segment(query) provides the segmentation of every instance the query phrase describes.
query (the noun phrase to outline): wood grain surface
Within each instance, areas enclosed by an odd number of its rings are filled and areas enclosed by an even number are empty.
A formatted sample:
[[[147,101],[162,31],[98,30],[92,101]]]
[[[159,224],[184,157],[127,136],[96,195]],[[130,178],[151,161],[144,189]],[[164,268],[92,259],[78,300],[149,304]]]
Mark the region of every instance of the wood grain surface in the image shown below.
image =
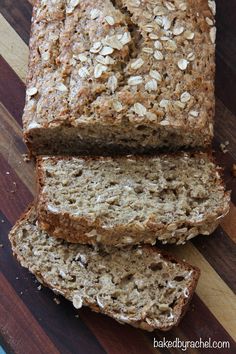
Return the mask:
[[[48,289],[40,289],[37,281],[28,271],[20,267],[12,255],[8,239],[8,232],[19,216],[33,199],[35,194],[34,162],[25,162],[23,154],[27,151],[22,139],[21,120],[24,103],[31,13],[33,1],[21,0],[0,0],[0,208],[0,342],[8,353],[30,354],[43,353],[50,354],[59,353],[98,354],[102,353],[123,354],[182,353],[180,349],[153,348],[154,337],[158,340],[165,338],[171,340],[178,338],[182,340],[205,340],[209,338],[219,341],[229,341],[231,349],[188,349],[187,353],[236,353],[236,300],[235,296],[236,284],[235,274],[236,270],[236,179],[232,174],[232,167],[236,160],[236,102],[235,98],[236,84],[236,28],[235,24],[236,0],[217,0],[217,41],[216,108],[214,149],[217,162],[225,169],[224,176],[227,188],[232,190],[232,200],[230,212],[212,236],[200,236],[182,247],[166,247],[169,251],[199,267],[202,273],[198,286],[191,305],[179,327],[164,334],[158,331],[148,333],[116,322],[109,318],[92,312],[88,309],[83,309],[78,313],[68,301],[58,296],[60,304],[56,304],[54,294]],[[230,142],[225,153],[221,152],[220,145],[226,141]]]

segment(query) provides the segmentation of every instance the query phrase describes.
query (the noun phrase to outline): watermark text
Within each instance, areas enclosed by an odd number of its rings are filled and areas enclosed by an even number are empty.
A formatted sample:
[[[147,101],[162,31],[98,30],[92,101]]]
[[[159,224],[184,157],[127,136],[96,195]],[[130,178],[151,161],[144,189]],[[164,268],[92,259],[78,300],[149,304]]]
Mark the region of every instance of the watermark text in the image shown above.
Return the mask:
[[[192,341],[188,340],[184,341],[179,338],[175,338],[174,340],[169,340],[164,337],[160,340],[154,337],[153,342],[154,349],[155,348],[177,348],[183,350],[181,351],[185,351],[190,348],[193,349],[200,349],[198,348],[207,349],[212,349],[210,348],[219,349],[229,349],[230,345],[229,341],[220,341],[212,340],[212,338],[205,339],[205,340],[200,337],[198,340]]]

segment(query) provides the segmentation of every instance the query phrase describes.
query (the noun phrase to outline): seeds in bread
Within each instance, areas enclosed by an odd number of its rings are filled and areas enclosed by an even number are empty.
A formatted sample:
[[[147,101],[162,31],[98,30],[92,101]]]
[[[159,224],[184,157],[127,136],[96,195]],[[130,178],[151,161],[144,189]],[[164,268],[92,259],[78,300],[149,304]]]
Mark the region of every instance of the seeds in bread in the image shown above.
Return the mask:
[[[150,331],[156,329],[167,330],[178,324],[185,311],[195,289],[200,273],[198,269],[164,254],[153,247],[148,246],[123,249],[111,248],[106,250],[95,249],[88,245],[70,244],[52,237],[40,230],[37,224],[35,210],[31,209],[15,226],[9,236],[13,251],[23,267],[27,268],[44,284],[73,302],[74,307],[78,309],[83,305],[88,306],[94,311],[103,313],[122,323],[126,323]]]
[[[30,55],[26,102],[23,119],[24,125],[24,135],[29,148],[36,154],[74,154],[90,150],[96,154],[113,150],[130,151],[150,150],[156,148],[205,147],[210,144],[213,132],[214,96],[214,56],[215,50],[214,1],[199,0],[171,1],[158,0],[154,1],[108,0],[85,0],[68,2],[64,0],[48,1],[37,0],[34,9],[30,47]]]
[[[225,193],[224,186],[220,176],[219,170],[208,155],[204,153],[191,154],[181,153],[180,154],[139,157],[131,156],[125,157],[77,158],[43,157],[38,159],[37,170],[39,188],[38,203],[38,217],[41,228],[45,230],[51,235],[63,238],[71,242],[95,244],[99,243],[109,245],[123,246],[128,244],[149,243],[153,244],[157,239],[165,243],[174,243],[181,244],[199,234],[207,235],[214,231],[220,220],[229,211],[229,193]]]

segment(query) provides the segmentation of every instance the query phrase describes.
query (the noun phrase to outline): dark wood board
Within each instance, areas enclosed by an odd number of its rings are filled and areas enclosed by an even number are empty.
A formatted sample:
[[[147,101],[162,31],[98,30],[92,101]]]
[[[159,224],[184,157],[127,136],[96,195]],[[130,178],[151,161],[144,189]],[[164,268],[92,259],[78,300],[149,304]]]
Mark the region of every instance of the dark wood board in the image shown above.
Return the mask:
[[[231,349],[188,349],[187,353],[236,353],[236,323],[235,297],[236,281],[235,277],[236,259],[236,181],[231,172],[233,164],[236,163],[236,101],[235,97],[236,85],[236,27],[235,22],[236,0],[217,0],[217,40],[216,115],[214,149],[218,163],[225,168],[224,176],[227,188],[232,190],[232,203],[230,213],[211,237],[200,236],[184,247],[170,247],[170,251],[200,267],[202,272],[202,276],[190,307],[180,325],[166,334],[158,331],[150,333],[122,325],[107,317],[92,312],[88,309],[83,309],[77,312],[69,302],[58,296],[59,304],[55,304],[55,295],[48,289],[37,290],[39,285],[33,276],[19,265],[12,255],[8,239],[8,232],[17,219],[34,197],[35,191],[34,163],[24,161],[23,154],[27,151],[22,141],[21,120],[24,103],[26,70],[32,6],[28,0],[0,0],[0,146],[0,244],[4,246],[0,248],[0,343],[8,353],[31,354],[39,353],[121,354],[182,353],[180,349],[153,348],[154,339],[169,339],[192,340],[207,339],[229,341]],[[229,140],[228,151],[223,154],[219,145]]]

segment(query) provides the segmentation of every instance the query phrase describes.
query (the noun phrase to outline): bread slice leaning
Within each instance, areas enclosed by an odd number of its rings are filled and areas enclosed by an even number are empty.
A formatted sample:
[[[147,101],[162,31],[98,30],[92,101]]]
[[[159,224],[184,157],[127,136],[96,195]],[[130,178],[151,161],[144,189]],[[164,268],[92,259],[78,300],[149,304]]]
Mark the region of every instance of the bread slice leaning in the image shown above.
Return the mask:
[[[78,309],[83,305],[89,306],[93,310],[107,315],[122,323],[127,323],[133,326],[151,331],[155,329],[168,330],[178,324],[185,311],[195,289],[200,273],[198,269],[161,252],[154,247],[149,246],[137,247],[129,247],[125,249],[109,248],[109,252],[105,249],[96,249],[88,245],[73,244],[51,237],[47,233],[40,230],[37,223],[35,209],[31,208],[16,224],[9,235],[13,251],[22,266],[27,268],[45,285],[49,287],[55,292],[61,294],[73,302],[74,307]]]
[[[38,198],[38,219],[41,227],[51,235],[64,239],[70,242],[89,244],[100,244],[120,246],[142,243],[154,244],[157,239],[165,243],[174,243],[181,244],[199,234],[207,235],[213,232],[221,219],[229,211],[229,193],[225,193],[224,185],[220,176],[220,169],[212,162],[212,158],[206,153],[181,153],[165,155],[140,157],[134,156],[122,157],[83,157],[43,157],[38,159],[37,166],[37,172],[39,189]]]

